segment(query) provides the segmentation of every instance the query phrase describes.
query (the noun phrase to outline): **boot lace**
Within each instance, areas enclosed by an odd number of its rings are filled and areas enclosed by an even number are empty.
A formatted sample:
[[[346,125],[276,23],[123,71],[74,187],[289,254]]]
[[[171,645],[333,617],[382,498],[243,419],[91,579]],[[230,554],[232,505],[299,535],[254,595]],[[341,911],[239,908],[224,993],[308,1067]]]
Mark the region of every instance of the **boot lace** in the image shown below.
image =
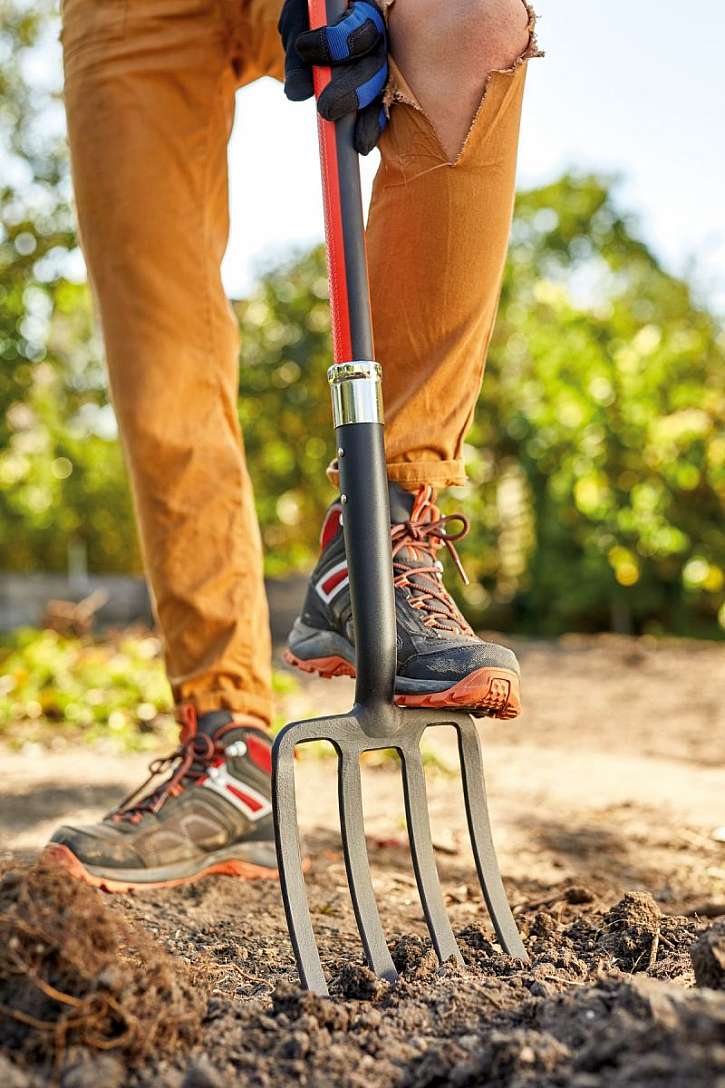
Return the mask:
[[[436,558],[437,553],[443,546],[447,549],[464,584],[468,585],[468,579],[454,544],[464,538],[469,530],[469,521],[463,514],[457,513],[443,516],[433,501],[433,489],[425,484],[418,491],[408,520],[394,525],[391,531],[394,579],[394,586],[408,590],[411,607],[423,613],[422,625],[458,635],[473,635],[471,629],[442,583],[442,564]],[[455,532],[449,531],[448,526],[457,521],[461,527]],[[427,565],[418,565],[419,561],[427,558],[432,561]]]
[[[218,752],[214,739],[203,733],[194,735],[183,741],[176,750],[167,756],[155,759],[148,766],[149,774],[145,781],[122,800],[105,818],[118,822],[126,821],[138,823],[146,813],[158,813],[168,798],[176,795],[203,776]],[[135,804],[136,799],[142,794],[155,778],[169,770],[175,764],[175,768],[169,778]]]

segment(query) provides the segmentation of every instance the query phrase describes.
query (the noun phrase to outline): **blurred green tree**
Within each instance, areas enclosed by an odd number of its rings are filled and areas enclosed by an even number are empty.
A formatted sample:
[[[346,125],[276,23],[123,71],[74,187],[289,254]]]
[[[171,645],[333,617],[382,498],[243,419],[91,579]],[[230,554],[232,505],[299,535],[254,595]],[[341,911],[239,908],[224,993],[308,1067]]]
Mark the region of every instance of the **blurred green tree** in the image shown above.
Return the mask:
[[[96,570],[121,571],[140,568],[130,502],[107,395],[98,342],[93,330],[87,286],[72,279],[80,263],[69,194],[70,190],[59,83],[61,67],[54,35],[58,29],[50,0],[0,0],[0,439],[0,570],[64,570],[70,560]]]
[[[722,636],[725,621],[725,334],[721,322],[694,300],[689,284],[665,271],[619,210],[610,185],[600,178],[566,176],[555,183],[519,196],[501,307],[478,417],[469,439],[470,503],[475,527],[468,550],[475,581],[471,604],[490,604],[489,619],[542,634],[575,629],[651,630]]]
[[[239,414],[256,491],[256,500],[265,547],[268,572],[273,575],[307,567],[313,562],[322,515],[334,495],[324,471],[334,454],[334,436],[331,423],[329,389],[325,375],[330,362],[330,320],[325,255],[321,247],[263,275],[251,299],[235,304],[241,327],[241,364]]]

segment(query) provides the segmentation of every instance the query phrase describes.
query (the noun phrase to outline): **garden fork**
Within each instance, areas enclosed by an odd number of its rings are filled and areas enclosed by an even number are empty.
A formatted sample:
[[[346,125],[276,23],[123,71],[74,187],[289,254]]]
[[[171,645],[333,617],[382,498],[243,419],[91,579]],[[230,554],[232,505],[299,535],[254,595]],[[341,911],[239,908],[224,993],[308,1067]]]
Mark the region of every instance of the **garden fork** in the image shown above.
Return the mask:
[[[387,479],[383,438],[381,368],[374,359],[359,169],[353,142],[354,117],[347,117],[333,124],[318,117],[335,364],[327,371],[331,388],[356,651],[355,704],[348,714],[290,723],[278,734],[272,751],[272,793],[280,883],[289,931],[302,985],[320,995],[329,993],[314,935],[305,888],[297,819],[293,755],[297,744],[317,740],[331,741],[338,758],[338,790],[343,851],[353,907],[367,962],[376,974],[392,982],[397,976],[378,913],[367,853],[362,809],[360,755],[369,750],[394,749],[401,758],[406,816],[413,865],[425,918],[439,960],[462,959],[447,913],[435,863],[420,742],[427,727],[450,725],[457,731],[464,800],[475,861],[485,900],[500,944],[507,953],[524,961],[527,957],[504,891],[492,840],[484,782],[481,746],[474,718],[464,713],[400,708],[393,701],[396,666],[396,630]],[[308,0],[312,28],[336,21],[346,10],[346,0]],[[315,92],[319,95],[331,78],[329,69],[315,69]]]

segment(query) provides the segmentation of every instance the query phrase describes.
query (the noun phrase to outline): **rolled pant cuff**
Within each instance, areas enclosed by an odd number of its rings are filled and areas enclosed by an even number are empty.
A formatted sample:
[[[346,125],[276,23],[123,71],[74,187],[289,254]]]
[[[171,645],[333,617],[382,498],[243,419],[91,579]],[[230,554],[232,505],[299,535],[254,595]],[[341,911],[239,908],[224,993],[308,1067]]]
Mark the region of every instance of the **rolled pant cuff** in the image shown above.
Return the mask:
[[[237,714],[247,715],[259,719],[260,725],[267,729],[271,728],[272,708],[271,701],[263,698],[257,698],[241,691],[237,694],[226,690],[209,690],[196,694],[192,691],[186,689],[182,697],[177,702],[190,704],[194,706],[198,715],[217,710],[224,709]]]
[[[458,459],[449,461],[429,461],[388,463],[387,468],[388,478],[408,490],[414,490],[422,484],[428,484],[437,489],[464,485],[467,481],[464,463]]]
[[[464,463],[459,460],[452,461],[432,461],[387,463],[387,478],[408,490],[414,490],[423,484],[428,484],[437,489],[464,485],[467,481]],[[331,462],[326,471],[327,478],[335,488],[339,490],[339,473],[337,459]]]

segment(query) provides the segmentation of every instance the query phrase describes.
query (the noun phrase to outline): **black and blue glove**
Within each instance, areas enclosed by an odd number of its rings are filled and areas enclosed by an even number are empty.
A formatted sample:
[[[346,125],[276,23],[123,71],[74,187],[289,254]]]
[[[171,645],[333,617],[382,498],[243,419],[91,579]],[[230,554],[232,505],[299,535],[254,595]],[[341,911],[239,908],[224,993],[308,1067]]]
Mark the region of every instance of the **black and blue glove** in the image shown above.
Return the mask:
[[[387,122],[382,100],[388,76],[388,40],[384,18],[376,3],[371,0],[353,0],[345,14],[334,24],[310,31],[307,0],[286,0],[278,24],[285,50],[285,92],[290,101],[308,100],[313,94],[312,66],[329,66],[332,70],[332,80],[319,97],[317,108],[322,117],[334,122],[347,114],[357,113],[354,139],[356,150],[365,156],[376,145]]]

